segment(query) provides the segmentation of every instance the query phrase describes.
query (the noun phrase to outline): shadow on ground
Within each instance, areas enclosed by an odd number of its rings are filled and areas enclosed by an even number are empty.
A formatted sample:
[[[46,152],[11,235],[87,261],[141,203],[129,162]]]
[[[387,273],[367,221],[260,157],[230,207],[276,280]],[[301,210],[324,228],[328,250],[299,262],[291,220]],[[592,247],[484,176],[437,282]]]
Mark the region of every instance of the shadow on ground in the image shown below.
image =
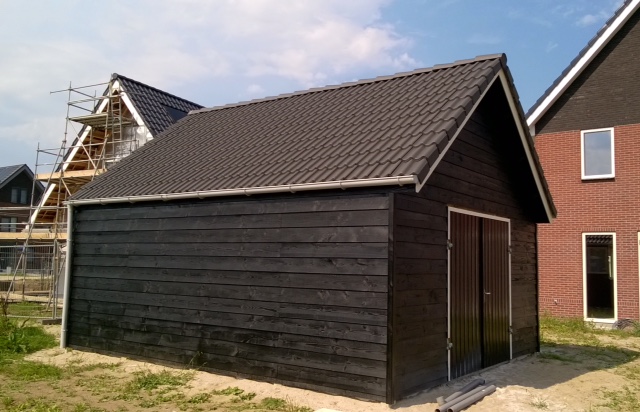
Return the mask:
[[[500,388],[517,385],[525,388],[538,389],[544,389],[564,383],[575,379],[590,372],[607,369],[616,368],[634,361],[640,357],[639,351],[611,346],[596,346],[568,344],[551,344],[542,346],[540,353],[526,356],[496,366],[455,380],[435,388],[420,393],[413,397],[394,404],[393,409],[401,409],[416,405],[423,405],[427,403],[434,403],[439,396],[447,397],[474,379],[483,378],[488,383],[493,384]]]

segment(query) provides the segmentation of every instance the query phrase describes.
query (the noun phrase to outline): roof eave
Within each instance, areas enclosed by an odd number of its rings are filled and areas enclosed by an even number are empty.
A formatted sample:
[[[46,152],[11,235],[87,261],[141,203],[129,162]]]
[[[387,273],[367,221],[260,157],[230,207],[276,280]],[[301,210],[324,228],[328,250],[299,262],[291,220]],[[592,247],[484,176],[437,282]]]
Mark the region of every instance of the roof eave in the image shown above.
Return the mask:
[[[517,98],[510,74],[504,67],[499,73],[499,77],[509,104],[526,156],[536,184],[537,189],[543,204],[548,223],[550,223],[555,219],[557,212],[545,178],[542,172],[542,168],[536,153],[532,137],[526,125],[524,114]]]
[[[191,199],[200,199],[216,197],[247,196],[258,194],[289,193],[324,190],[390,186],[418,185],[418,179],[416,175],[407,175],[405,176],[399,176],[378,178],[346,180],[284,185],[227,189],[189,192],[132,196],[105,198],[73,199],[66,202],[67,205],[76,206],[98,204],[133,203],[148,201],[160,201]]]
[[[581,51],[582,57],[569,68],[568,72],[566,68],[561,77],[554,81],[555,86],[549,89],[527,117],[527,123],[533,135],[535,132],[535,125],[546,112],[568,88],[574,81],[603,49],[636,11],[640,8],[640,0],[631,0],[617,16],[612,22],[606,22],[608,26],[585,52]]]

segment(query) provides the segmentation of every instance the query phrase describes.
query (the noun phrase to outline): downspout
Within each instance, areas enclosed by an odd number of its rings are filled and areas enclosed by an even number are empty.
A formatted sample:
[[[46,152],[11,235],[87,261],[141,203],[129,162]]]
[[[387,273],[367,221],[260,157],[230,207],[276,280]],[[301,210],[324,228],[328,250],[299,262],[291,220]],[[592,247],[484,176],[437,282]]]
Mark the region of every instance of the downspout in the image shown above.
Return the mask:
[[[67,235],[66,254],[64,286],[63,297],[63,308],[61,332],[60,347],[65,349],[67,345],[68,319],[69,311],[70,291],[72,259],[72,249],[73,241],[72,236],[73,214],[73,205],[67,203]]]

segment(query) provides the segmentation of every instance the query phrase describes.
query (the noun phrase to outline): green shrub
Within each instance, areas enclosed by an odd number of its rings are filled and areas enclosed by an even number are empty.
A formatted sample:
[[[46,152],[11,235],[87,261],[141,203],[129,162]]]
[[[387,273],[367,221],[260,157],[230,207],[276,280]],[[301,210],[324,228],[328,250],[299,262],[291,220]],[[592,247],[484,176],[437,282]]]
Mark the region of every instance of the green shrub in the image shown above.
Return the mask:
[[[26,326],[26,320],[19,324],[17,321],[4,317],[0,317],[0,354],[4,355],[11,354],[26,354],[35,352],[39,350],[56,346],[56,341],[54,336],[46,333],[42,327],[38,326]]]

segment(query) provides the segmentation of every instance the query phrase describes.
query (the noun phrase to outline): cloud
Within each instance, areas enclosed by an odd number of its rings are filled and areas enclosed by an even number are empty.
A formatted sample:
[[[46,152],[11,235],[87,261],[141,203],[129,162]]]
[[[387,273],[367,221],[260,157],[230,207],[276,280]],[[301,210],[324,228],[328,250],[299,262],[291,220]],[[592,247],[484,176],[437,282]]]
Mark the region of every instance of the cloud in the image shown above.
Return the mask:
[[[502,39],[498,36],[489,34],[483,34],[477,33],[472,35],[466,40],[468,44],[489,45],[493,45],[501,43]]]
[[[602,11],[596,14],[587,14],[583,15],[576,20],[576,25],[580,27],[586,27],[605,20],[609,17],[609,13]]]
[[[245,91],[246,96],[250,98],[255,97],[260,97],[264,96],[265,92],[265,88],[258,84],[250,84],[246,89],[246,93]]]
[[[117,72],[206,105],[229,103],[245,97],[252,98],[378,74],[411,69],[419,65],[411,53],[413,45],[411,39],[397,32],[394,26],[382,21],[382,12],[391,0],[326,0],[320,1],[292,0],[220,0],[213,2],[194,0],[157,0],[94,2],[64,0],[54,3],[36,0],[32,2],[0,2],[3,24],[0,28],[0,47],[3,51],[0,68],[0,142],[11,151],[13,147],[42,140],[59,142],[64,125],[52,118],[64,119],[64,102],[58,96],[50,97],[48,91],[66,87],[72,79],[74,86],[108,81],[111,72]]]
[[[551,41],[549,43],[548,41],[546,48],[545,47],[545,52],[549,53],[550,52],[558,47],[558,43]]]

